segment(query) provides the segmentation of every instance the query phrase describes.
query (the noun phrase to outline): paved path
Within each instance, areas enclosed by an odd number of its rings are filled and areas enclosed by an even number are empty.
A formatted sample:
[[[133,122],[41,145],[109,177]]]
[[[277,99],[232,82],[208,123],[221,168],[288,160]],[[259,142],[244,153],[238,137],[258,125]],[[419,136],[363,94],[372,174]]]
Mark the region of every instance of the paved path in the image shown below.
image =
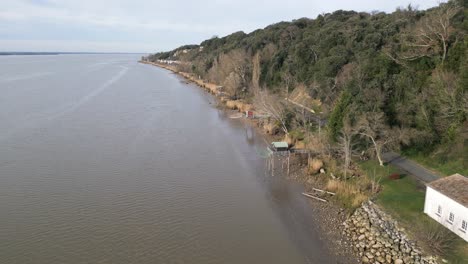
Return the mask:
[[[436,180],[441,177],[423,167],[415,162],[405,158],[396,153],[392,152],[382,154],[384,160],[389,163],[405,171],[412,175],[419,180],[426,183]]]

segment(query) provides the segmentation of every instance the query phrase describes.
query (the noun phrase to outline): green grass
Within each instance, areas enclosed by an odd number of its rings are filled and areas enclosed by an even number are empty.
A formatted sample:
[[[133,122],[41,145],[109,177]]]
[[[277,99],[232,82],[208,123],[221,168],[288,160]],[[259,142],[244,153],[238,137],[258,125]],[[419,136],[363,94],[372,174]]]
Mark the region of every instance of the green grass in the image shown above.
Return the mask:
[[[368,161],[359,164],[361,168],[370,177],[375,174],[377,178],[381,177],[380,183],[382,188],[375,198],[375,202],[379,205],[395,219],[401,224],[416,241],[422,242],[423,247],[427,247],[423,238],[424,234],[429,231],[428,222],[434,221],[423,213],[425,196],[425,186],[408,175],[402,175],[403,177],[397,180],[391,180],[388,176],[393,173],[400,171],[397,168],[390,165],[383,167],[379,166],[375,161]],[[463,239],[456,237],[454,244],[454,249],[447,253],[444,257],[451,263],[468,263],[468,245]]]
[[[376,203],[384,207],[386,211],[396,216],[401,220],[408,222],[414,221],[415,217],[421,217],[424,206],[425,192],[423,185],[419,184],[412,178],[406,175],[402,175],[403,178],[396,180],[391,180],[388,176],[393,173],[399,173],[399,170],[393,166],[389,165],[383,167],[379,166],[375,161],[369,161],[362,163],[360,167],[365,171],[367,175],[371,175],[375,172],[376,176],[381,178],[381,190],[375,199]]]
[[[412,160],[430,169],[443,176],[449,176],[454,174],[459,173],[463,175],[468,175],[468,165],[466,159],[461,155],[457,155],[454,157],[447,157],[442,154],[437,155],[433,155],[415,151],[416,150],[405,150],[402,154]]]

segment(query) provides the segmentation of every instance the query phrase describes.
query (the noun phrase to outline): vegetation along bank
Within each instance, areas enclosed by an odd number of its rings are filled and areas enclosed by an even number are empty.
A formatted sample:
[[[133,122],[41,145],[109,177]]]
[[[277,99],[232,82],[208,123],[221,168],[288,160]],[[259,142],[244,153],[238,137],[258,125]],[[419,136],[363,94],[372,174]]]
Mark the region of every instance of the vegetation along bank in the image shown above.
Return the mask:
[[[309,150],[310,154],[301,168],[301,176],[294,176],[308,185],[337,193],[330,200],[341,206],[353,218],[369,219],[369,230],[365,224],[364,238],[351,219],[354,230],[346,231],[351,243],[365,246],[354,247],[361,261],[372,263],[424,263],[422,251],[451,263],[468,263],[468,248],[466,244],[432,223],[423,213],[424,185],[386,162],[384,153],[396,152],[418,162],[442,177],[457,173],[468,176],[468,42],[465,37],[468,29],[467,11],[468,0],[453,0],[428,10],[418,10],[410,6],[401,8],[390,14],[378,12],[369,13],[339,10],[333,13],[323,14],[314,19],[303,18],[287,22],[282,22],[249,33],[237,32],[222,38],[214,37],[197,45],[186,45],[171,51],[158,53],[142,58],[142,62],[154,64],[173,70],[219,96],[228,108],[251,111],[264,132],[287,142],[291,147]],[[365,207],[354,211],[369,199],[374,201],[373,206],[388,213],[388,217],[399,222],[400,233],[390,232],[387,236],[409,237],[404,239],[405,246],[391,244],[387,253],[385,243],[380,242],[384,249],[375,249],[367,233],[380,232]],[[414,247],[410,241],[417,241],[420,245]]]

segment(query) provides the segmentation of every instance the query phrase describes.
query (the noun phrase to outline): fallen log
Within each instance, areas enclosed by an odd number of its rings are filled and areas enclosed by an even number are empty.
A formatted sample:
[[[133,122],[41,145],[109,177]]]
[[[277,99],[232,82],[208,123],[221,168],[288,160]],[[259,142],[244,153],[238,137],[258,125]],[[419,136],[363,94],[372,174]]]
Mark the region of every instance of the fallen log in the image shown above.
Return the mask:
[[[302,193],[302,195],[303,195],[310,198],[315,199],[319,201],[325,202],[329,202],[327,200],[317,197],[307,193]]]
[[[336,195],[336,193],[331,192],[315,188],[311,188],[315,191],[316,191],[329,194],[332,195]]]

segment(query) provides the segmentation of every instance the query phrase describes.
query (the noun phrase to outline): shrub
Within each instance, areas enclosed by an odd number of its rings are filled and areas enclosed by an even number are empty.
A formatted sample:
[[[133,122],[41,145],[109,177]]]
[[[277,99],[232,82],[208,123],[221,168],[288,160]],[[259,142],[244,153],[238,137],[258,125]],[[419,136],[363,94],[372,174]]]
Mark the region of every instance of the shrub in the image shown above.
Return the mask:
[[[353,207],[357,207],[362,206],[360,205],[368,199],[368,197],[367,196],[361,193],[357,193],[354,197],[352,201],[352,204],[351,204]]]
[[[362,203],[368,199],[366,193],[360,191],[358,187],[355,184],[338,180],[329,180],[326,187],[326,191],[335,192],[336,194],[336,199],[342,203],[344,207],[352,209],[359,207]]]
[[[336,180],[329,180],[327,184],[326,189],[331,192],[335,192],[339,189],[341,188],[342,184],[340,181]]]
[[[226,103],[226,107],[233,110],[237,109],[237,105],[235,101],[227,101]]]
[[[317,159],[313,158],[312,160],[312,157],[309,161],[309,173],[311,174],[315,174],[319,172],[319,171],[323,166],[324,165],[322,160]]]
[[[451,231],[440,224],[430,219],[425,221],[420,222],[420,227],[422,230],[421,235],[424,242],[430,249],[434,253],[438,255],[447,255],[452,250],[457,238],[455,234],[451,232]]]

